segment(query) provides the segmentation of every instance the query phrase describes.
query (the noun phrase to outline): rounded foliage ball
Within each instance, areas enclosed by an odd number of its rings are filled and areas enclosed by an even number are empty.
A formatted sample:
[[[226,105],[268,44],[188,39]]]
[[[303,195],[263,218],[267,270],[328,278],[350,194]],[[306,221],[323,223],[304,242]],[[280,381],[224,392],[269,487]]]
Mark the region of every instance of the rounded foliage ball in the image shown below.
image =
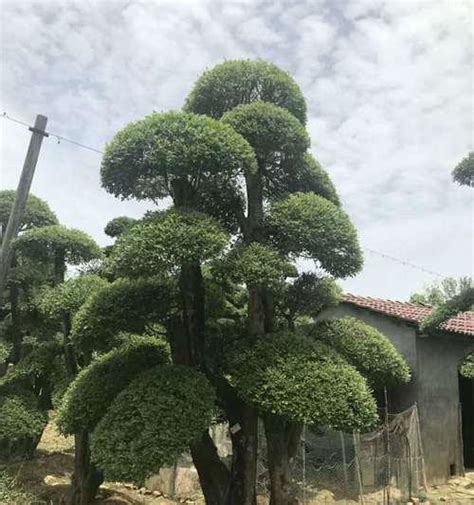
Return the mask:
[[[32,194],[28,196],[26,207],[20,225],[19,231],[25,231],[32,228],[40,227],[58,224],[58,219],[54,213],[46,202]],[[9,219],[16,195],[16,191],[12,190],[4,190],[0,192],[0,223],[2,223],[5,229]]]
[[[118,239],[110,258],[111,269],[119,275],[132,277],[173,273],[183,264],[196,262],[201,263],[216,258],[223,250],[228,242],[228,236],[217,221],[206,215],[194,212],[180,212],[176,210],[171,210],[160,214],[153,218],[144,221],[136,225],[125,235]]]
[[[14,241],[16,249],[27,256],[47,261],[51,261],[55,259],[58,254],[61,254],[65,262],[71,264],[75,265],[102,257],[102,253],[101,249],[89,235],[77,229],[70,229],[64,226],[58,225],[52,225],[39,228],[35,228],[27,231]]]
[[[241,283],[245,283],[249,286],[272,286],[280,284],[288,277],[297,277],[297,272],[296,267],[290,263],[276,250],[268,246],[254,242],[247,246],[237,249],[230,254],[229,262],[233,279],[237,282]]]
[[[356,230],[346,213],[341,209],[326,199],[313,193],[297,193],[290,195],[287,199],[272,203],[267,218],[267,229],[270,240],[279,250],[286,254],[310,258],[320,263],[321,267],[335,277],[340,277],[344,278],[355,274],[361,269],[363,261]]]
[[[256,340],[238,341],[230,352],[224,358],[224,371],[230,383],[244,400],[257,406],[261,411],[279,415],[290,421],[329,426],[336,429],[354,429],[367,430],[371,428],[377,419],[375,402],[365,379],[339,355],[324,344],[315,342],[297,333],[283,333],[269,334]]]
[[[92,431],[106,412],[117,395],[127,387],[131,381],[144,371],[152,367],[169,362],[169,349],[167,343],[153,338],[139,337],[135,336],[127,343],[95,359],[89,366],[82,370],[70,385],[63,396],[57,418],[57,424],[62,432],[68,434],[76,433],[82,430]]]
[[[318,321],[308,327],[308,335],[312,338],[321,341],[335,349],[349,361],[362,375],[368,379],[371,386],[377,389],[392,385],[405,383],[410,380],[410,370],[404,359],[389,340],[375,328],[355,318],[347,317],[340,319]]]
[[[274,104],[287,110],[302,123],[306,123],[306,103],[299,87],[290,75],[275,65],[261,60],[229,60],[212,68],[204,73],[196,82],[186,101],[185,110],[210,116],[219,119],[226,112],[241,104],[245,104],[257,101],[262,101]]]
[[[72,338],[78,352],[89,353],[95,351],[104,352],[108,351],[117,344],[117,337],[120,332],[142,334],[148,325],[155,323],[162,323],[177,310],[176,288],[173,281],[152,277],[135,280],[120,279],[99,290],[87,300],[74,317],[72,327]]]
[[[212,421],[214,410],[215,393],[204,375],[187,367],[175,366],[160,366],[147,371],[135,379],[114,401],[98,425],[92,437],[92,456],[99,467],[104,469],[106,477],[113,480],[132,480],[141,482],[153,473],[157,473],[161,466],[174,463],[183,452],[208,429]]]
[[[37,403],[36,399],[32,393],[15,388],[7,387],[3,386],[0,391],[0,461],[5,461],[28,458],[32,456],[47,423],[47,413],[38,409]]]

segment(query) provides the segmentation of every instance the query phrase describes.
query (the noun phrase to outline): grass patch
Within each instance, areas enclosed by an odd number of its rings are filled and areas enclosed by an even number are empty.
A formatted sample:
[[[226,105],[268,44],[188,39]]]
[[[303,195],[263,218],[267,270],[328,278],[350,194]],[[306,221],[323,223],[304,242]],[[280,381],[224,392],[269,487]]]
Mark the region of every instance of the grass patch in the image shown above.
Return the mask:
[[[24,490],[15,478],[11,477],[4,468],[0,468],[0,503],[3,505],[47,505],[46,501],[38,500],[38,498]]]

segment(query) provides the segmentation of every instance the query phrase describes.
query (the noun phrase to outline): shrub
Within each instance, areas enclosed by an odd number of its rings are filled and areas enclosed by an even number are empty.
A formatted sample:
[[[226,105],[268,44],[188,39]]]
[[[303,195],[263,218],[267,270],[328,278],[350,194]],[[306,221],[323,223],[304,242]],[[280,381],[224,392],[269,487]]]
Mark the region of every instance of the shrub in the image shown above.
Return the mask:
[[[92,431],[105,413],[116,396],[138,375],[148,368],[169,362],[169,352],[168,345],[164,342],[156,339],[143,337],[132,337],[129,342],[114,350],[97,358],[87,367],[81,371],[65,392],[58,411],[57,424],[62,432],[68,434],[76,433],[82,430]]]
[[[189,368],[178,366],[161,366],[147,371],[134,380],[115,400],[96,428],[92,438],[92,455],[97,464],[105,470],[105,474],[109,479],[142,481],[151,474],[157,472],[162,465],[173,463],[211,424],[214,412],[215,393],[204,375]]]
[[[32,393],[16,388],[3,386],[0,391],[0,460],[5,462],[30,458],[37,446],[47,422],[47,414],[39,409],[37,403],[36,399]]]

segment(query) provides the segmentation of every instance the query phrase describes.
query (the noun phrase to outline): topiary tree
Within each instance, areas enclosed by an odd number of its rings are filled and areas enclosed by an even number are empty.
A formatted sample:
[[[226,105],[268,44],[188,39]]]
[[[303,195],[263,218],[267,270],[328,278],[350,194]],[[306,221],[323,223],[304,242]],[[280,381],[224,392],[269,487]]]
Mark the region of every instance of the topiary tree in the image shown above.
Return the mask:
[[[98,460],[111,475],[122,476],[127,469],[139,480],[160,463],[169,461],[189,443],[208,505],[255,505],[255,493],[258,415],[264,418],[270,456],[273,505],[285,505],[292,502],[288,487],[290,451],[286,433],[307,418],[339,427],[347,414],[351,425],[369,426],[375,419],[374,403],[365,379],[337,352],[326,345],[309,340],[296,331],[295,317],[310,317],[327,304],[336,303],[337,291],[332,278],[352,276],[361,268],[362,260],[354,228],[340,207],[338,197],[327,175],[308,154],[309,139],[304,127],[306,113],[304,100],[296,83],[286,73],[264,62],[230,62],[217,67],[199,79],[187,100],[184,113],[175,112],[152,115],[121,130],[108,145],[102,167],[103,186],[117,197],[158,200],[171,196],[175,208],[167,212],[151,213],[116,241],[108,262],[117,275],[132,277],[153,275],[177,283],[179,294],[171,321],[162,321],[171,344],[174,365],[170,368],[158,367],[135,379],[112,403],[93,432],[93,448]],[[179,401],[181,394],[172,378],[181,368],[175,364],[185,364],[190,377],[200,368],[215,385],[219,403],[232,428],[233,460],[230,470],[221,462],[204,424],[182,427],[171,408],[168,416],[160,409],[163,402]],[[203,264],[214,283],[216,271],[225,282],[246,285],[248,296],[246,326],[220,324],[219,312],[212,314],[212,327],[206,327],[205,301],[219,295],[202,276]],[[109,315],[116,315],[109,301],[102,309],[99,294],[74,324],[79,346],[82,333],[96,347],[97,329],[111,327],[110,339],[118,329]],[[324,281],[300,279],[287,287],[287,279],[297,275],[293,262],[300,256],[311,257],[327,274]],[[277,313],[292,313],[293,331],[277,332],[279,321],[275,311],[275,295],[293,292],[307,294],[299,303],[277,304]],[[171,441],[168,427],[175,422],[181,437]],[[147,419],[157,420],[162,415],[161,431]],[[308,300],[313,292],[321,296],[317,301]],[[215,334],[215,341],[208,340],[208,328]],[[142,454],[144,465],[139,468],[136,461]],[[209,421],[200,405],[195,408]],[[224,230],[237,235],[230,240]],[[133,299],[128,291],[123,303]],[[267,395],[260,393],[262,384]]]
[[[121,216],[114,218],[108,222],[104,229],[105,234],[112,238],[116,238],[125,233],[129,230],[136,224],[137,220],[126,216]]]
[[[453,180],[459,184],[474,187],[474,152],[470,152],[455,168],[452,173]]]
[[[69,229],[60,225],[52,225],[27,231],[15,240],[14,246],[16,250],[28,257],[33,257],[39,261],[50,262],[54,264],[55,278],[55,285],[64,282],[65,273],[67,264],[76,265],[87,262],[102,256],[102,251],[92,238],[82,231],[74,229]]]
[[[11,327],[9,332],[13,345],[13,351],[11,355],[11,361],[16,364],[21,357],[22,327],[22,312],[30,293],[34,287],[43,283],[47,278],[48,273],[35,262],[26,261],[13,252],[10,270],[6,288],[8,295],[4,297],[8,300],[8,305],[0,309],[2,313],[0,318],[9,321]],[[46,202],[35,196],[30,194],[27,200],[25,210],[19,230],[19,234],[31,229],[57,224],[58,220]],[[0,223],[6,228],[17,191],[12,190],[2,190],[0,194]]]

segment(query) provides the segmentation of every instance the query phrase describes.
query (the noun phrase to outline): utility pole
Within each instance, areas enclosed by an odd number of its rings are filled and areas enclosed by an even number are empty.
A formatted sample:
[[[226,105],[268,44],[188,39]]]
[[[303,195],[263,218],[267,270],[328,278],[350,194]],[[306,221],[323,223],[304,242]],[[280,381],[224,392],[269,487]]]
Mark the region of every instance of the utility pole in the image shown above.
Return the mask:
[[[42,115],[37,115],[34,126],[28,128],[32,133],[16,194],[14,202],[4,234],[0,251],[0,306],[2,302],[8,274],[12,258],[12,250],[11,245],[12,241],[18,234],[19,229],[25,210],[29,193],[43,138],[49,136],[45,129],[47,124],[48,118]]]

